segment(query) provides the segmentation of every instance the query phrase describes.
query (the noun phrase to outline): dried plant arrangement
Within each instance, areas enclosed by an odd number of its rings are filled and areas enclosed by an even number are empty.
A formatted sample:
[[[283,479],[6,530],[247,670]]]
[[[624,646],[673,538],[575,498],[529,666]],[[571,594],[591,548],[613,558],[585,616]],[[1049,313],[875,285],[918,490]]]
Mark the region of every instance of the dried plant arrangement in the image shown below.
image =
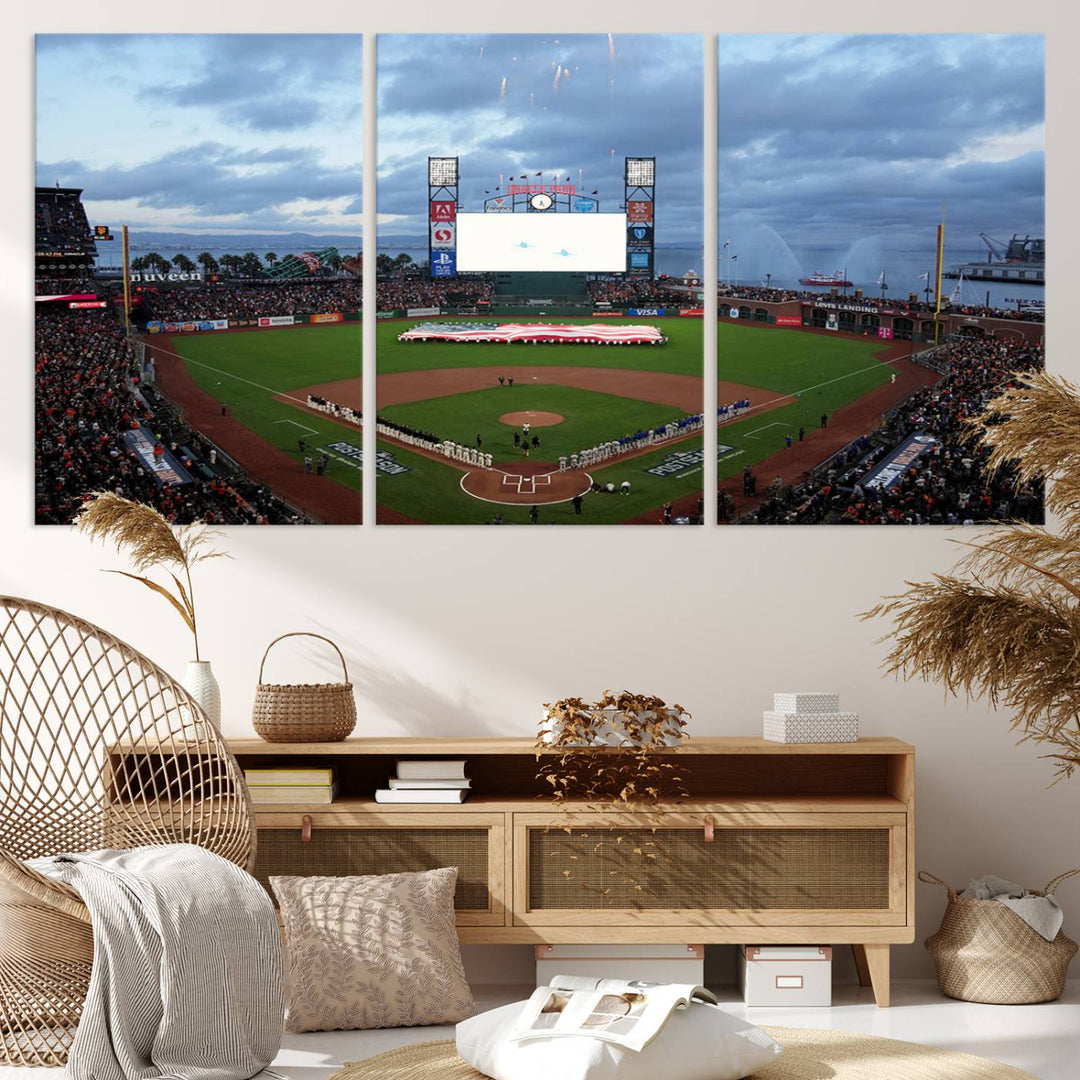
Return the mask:
[[[685,728],[690,715],[680,704],[670,706],[654,695],[607,691],[591,705],[580,698],[565,698],[545,706],[547,717],[536,739],[537,778],[550,786],[551,803],[561,812],[571,811],[577,803],[585,803],[589,810],[613,815],[604,824],[577,831],[569,824],[553,825],[548,831],[562,830],[566,837],[548,853],[570,864],[561,871],[566,883],[591,895],[591,906],[605,906],[617,895],[618,903],[640,908],[657,876],[663,852],[657,841],[658,827],[619,815],[618,811],[664,813],[664,805],[688,796],[676,749],[687,738]]]
[[[1012,727],[1028,739],[1051,749],[1045,756],[1056,762],[1056,781],[1071,776],[1080,764],[1080,390],[1068,380],[1036,370],[1020,376],[1015,385],[990,402],[985,413],[968,421],[972,440],[989,450],[987,468],[992,472],[1011,467],[1019,483],[1046,483],[1045,505],[1060,521],[1059,532],[1028,524],[1001,525],[971,541],[952,540],[969,549],[949,574],[938,574],[929,582],[909,583],[906,592],[886,598],[861,618],[884,617],[893,620],[892,647],[883,664],[889,673],[941,683],[947,693],[1013,710]]]
[[[114,544],[118,553],[125,553],[130,560],[135,573],[119,570],[107,570],[139,582],[168,601],[179,614],[193,636],[196,662],[200,659],[195,600],[191,571],[197,564],[213,558],[229,557],[225,552],[213,549],[212,544],[217,532],[196,524],[174,528],[156,509],[106,491],[99,491],[91,496],[75,520],[75,526],[94,540]],[[154,569],[163,570],[172,580],[175,591],[145,576]]]

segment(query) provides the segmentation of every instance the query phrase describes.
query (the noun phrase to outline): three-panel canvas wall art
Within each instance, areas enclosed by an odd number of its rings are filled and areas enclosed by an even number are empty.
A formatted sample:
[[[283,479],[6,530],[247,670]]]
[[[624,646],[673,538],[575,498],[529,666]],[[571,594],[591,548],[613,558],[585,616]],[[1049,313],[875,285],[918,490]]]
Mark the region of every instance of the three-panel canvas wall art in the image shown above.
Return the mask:
[[[1042,492],[1005,469],[991,474],[967,423],[1024,371],[1044,365],[1044,44],[1040,35],[392,34],[377,37],[376,100],[365,103],[360,35],[44,35],[37,38],[35,237],[35,522],[68,525],[91,493],[107,489],[156,507],[171,521],[219,524],[360,524],[363,484],[375,485],[376,525],[953,525],[1042,518]],[[362,190],[364,125],[375,126],[377,191]],[[706,139],[705,102],[717,100],[717,137]],[[375,413],[364,416],[363,377],[374,381]],[[363,236],[364,201],[374,202],[375,235]],[[718,232],[706,238],[705,206],[717,206]],[[706,80],[706,50],[716,49],[718,81]]]

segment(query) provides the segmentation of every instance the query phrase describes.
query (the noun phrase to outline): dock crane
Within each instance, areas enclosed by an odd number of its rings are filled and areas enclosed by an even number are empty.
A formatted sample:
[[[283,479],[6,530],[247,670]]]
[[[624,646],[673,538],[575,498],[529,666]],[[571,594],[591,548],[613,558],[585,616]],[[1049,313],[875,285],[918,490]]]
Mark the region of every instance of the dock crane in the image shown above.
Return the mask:
[[[989,250],[990,257],[987,261],[1005,261],[1007,246],[989,235],[981,232],[979,235],[980,239],[985,243]]]

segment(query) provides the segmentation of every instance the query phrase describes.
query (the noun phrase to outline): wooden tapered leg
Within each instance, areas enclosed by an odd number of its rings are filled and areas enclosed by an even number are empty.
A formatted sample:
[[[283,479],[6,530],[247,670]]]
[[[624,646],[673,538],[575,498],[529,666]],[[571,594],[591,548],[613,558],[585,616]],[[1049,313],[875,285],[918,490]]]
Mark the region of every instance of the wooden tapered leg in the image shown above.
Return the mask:
[[[865,987],[871,986],[871,976],[867,960],[864,945],[854,944],[851,946],[857,971],[860,986]]]
[[[861,985],[867,985],[863,980],[863,968],[865,967],[869,982],[873,989],[877,1006],[882,1008],[890,1006],[890,944],[874,943],[855,946],[856,963],[859,970]],[[860,951],[863,956],[860,963]]]

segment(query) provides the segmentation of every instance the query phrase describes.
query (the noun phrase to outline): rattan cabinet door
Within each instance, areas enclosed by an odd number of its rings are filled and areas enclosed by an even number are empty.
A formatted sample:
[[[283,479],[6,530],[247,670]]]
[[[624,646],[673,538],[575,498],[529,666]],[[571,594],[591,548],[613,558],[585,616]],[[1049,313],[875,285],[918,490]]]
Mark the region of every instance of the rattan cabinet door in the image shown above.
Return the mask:
[[[310,840],[303,839],[303,814],[261,810],[257,811],[258,839],[254,876],[267,888],[269,877],[279,875],[322,876],[350,876],[422,871],[451,865],[458,868],[455,905],[458,926],[505,926],[507,906],[505,892],[505,819],[503,814],[453,813],[310,812],[311,823]]]
[[[901,813],[715,813],[705,810],[700,813],[630,814],[514,814],[514,924],[520,926],[669,926],[674,923],[696,926],[897,926],[906,923],[906,816]]]

